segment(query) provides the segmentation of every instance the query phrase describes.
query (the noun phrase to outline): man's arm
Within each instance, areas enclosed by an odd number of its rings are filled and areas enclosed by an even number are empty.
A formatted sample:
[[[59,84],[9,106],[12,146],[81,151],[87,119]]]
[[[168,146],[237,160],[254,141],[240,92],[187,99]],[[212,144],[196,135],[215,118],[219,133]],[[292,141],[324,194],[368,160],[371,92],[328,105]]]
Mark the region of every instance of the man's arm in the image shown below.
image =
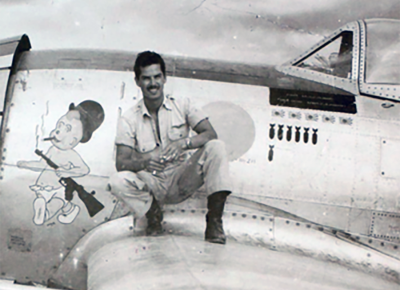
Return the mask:
[[[211,124],[208,119],[205,119],[201,121],[192,129],[198,134],[190,138],[190,148],[186,148],[189,149],[194,149],[199,148],[203,146],[209,141],[215,139],[219,138],[218,137],[216,132]],[[186,144],[186,139],[185,142]]]
[[[159,160],[161,159],[156,159],[150,156],[145,156],[139,153],[131,147],[124,145],[117,145],[116,160],[116,167],[117,171],[127,171],[138,172],[146,169],[151,172],[158,171],[162,171],[166,166]]]
[[[190,138],[187,138],[176,141],[169,144],[165,149],[163,153],[167,161],[172,160],[176,158],[185,150],[191,149],[195,149],[199,148],[203,146],[209,141],[218,138],[217,134],[208,119],[204,119],[198,123],[193,129],[196,133],[198,134]]]

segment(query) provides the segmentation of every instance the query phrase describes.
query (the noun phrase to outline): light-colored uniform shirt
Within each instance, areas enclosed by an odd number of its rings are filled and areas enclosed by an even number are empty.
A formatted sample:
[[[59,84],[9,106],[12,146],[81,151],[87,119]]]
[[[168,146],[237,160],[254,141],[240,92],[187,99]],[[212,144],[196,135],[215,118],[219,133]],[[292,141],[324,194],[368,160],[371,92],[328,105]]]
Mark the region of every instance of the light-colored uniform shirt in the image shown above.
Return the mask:
[[[120,118],[118,123],[117,134],[115,142],[118,145],[123,145],[128,146],[143,154],[149,154],[154,155],[158,154],[171,142],[188,137],[191,128],[192,129],[201,121],[208,117],[202,110],[193,106],[188,98],[177,98],[170,96],[165,96],[164,101],[158,112],[158,116],[160,135],[159,140],[155,121],[150,115],[142,99],[135,105],[123,114]]]

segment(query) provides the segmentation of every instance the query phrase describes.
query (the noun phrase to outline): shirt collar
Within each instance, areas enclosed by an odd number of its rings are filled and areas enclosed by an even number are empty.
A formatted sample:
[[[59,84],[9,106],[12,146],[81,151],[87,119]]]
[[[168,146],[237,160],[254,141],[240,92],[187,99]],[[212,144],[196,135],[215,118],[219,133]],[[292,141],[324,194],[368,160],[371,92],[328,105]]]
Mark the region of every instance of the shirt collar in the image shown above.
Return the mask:
[[[160,106],[170,111],[172,110],[172,102],[173,98],[168,95],[167,95],[164,97],[163,104]],[[138,108],[141,113],[142,117],[146,115],[150,117],[151,116],[146,106],[145,107],[144,99],[141,99],[141,100],[138,105]]]

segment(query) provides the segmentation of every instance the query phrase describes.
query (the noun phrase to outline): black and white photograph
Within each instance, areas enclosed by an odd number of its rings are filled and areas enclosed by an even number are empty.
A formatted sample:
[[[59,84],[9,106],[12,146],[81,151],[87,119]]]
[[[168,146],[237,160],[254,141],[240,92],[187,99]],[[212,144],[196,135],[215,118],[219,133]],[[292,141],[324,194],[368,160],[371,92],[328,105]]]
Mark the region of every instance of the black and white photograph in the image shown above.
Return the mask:
[[[396,0],[185,0],[0,0],[0,290],[66,289],[70,290],[400,290],[400,2]]]

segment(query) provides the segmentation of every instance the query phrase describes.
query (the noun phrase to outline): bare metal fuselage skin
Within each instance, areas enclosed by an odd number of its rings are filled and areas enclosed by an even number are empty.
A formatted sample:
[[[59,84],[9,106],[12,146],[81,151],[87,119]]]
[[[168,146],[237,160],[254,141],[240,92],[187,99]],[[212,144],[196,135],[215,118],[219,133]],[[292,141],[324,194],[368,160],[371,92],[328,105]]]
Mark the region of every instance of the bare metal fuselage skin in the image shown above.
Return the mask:
[[[400,170],[400,83],[368,83],[366,77],[367,62],[366,49],[367,22],[359,21],[343,27],[294,61],[276,68],[265,66],[233,64],[215,61],[174,57],[166,57],[168,76],[165,90],[169,95],[190,97],[192,102],[206,111],[221,140],[226,143],[234,189],[230,203],[236,205],[245,200],[272,210],[272,214],[301,219],[352,234],[360,241],[393,257],[399,258],[397,247],[400,237],[400,196],[399,192]],[[2,120],[0,203],[1,226],[0,230],[1,278],[14,279],[20,282],[33,281],[47,283],[76,244],[91,230],[125,213],[124,208],[107,190],[108,177],[115,172],[115,137],[118,117],[142,97],[134,82],[132,68],[135,54],[120,52],[70,50],[60,51],[30,51],[27,45],[15,58],[11,71],[5,68],[1,71],[9,82],[4,85],[6,97]],[[105,207],[94,216],[90,217],[83,202],[75,195],[71,203],[79,208],[79,212],[72,220],[58,217],[65,214],[67,202],[57,193],[56,186],[46,188],[48,180],[41,177],[47,169],[22,168],[19,162],[41,160],[35,153],[36,148],[47,153],[54,144],[43,140],[54,130],[59,119],[66,114],[71,103],[77,105],[86,99],[95,101],[103,107],[105,119],[87,143],[83,143],[71,148],[84,162],[91,171],[73,179],[89,192],[95,191],[95,196]],[[341,37],[351,41],[351,62],[346,75],[313,68],[307,61]],[[201,190],[198,194],[184,203],[182,208],[204,209],[205,197]],[[54,216],[40,217],[35,201],[42,191],[48,194],[43,208],[48,216],[54,210]],[[337,54],[346,52],[342,42]]]

